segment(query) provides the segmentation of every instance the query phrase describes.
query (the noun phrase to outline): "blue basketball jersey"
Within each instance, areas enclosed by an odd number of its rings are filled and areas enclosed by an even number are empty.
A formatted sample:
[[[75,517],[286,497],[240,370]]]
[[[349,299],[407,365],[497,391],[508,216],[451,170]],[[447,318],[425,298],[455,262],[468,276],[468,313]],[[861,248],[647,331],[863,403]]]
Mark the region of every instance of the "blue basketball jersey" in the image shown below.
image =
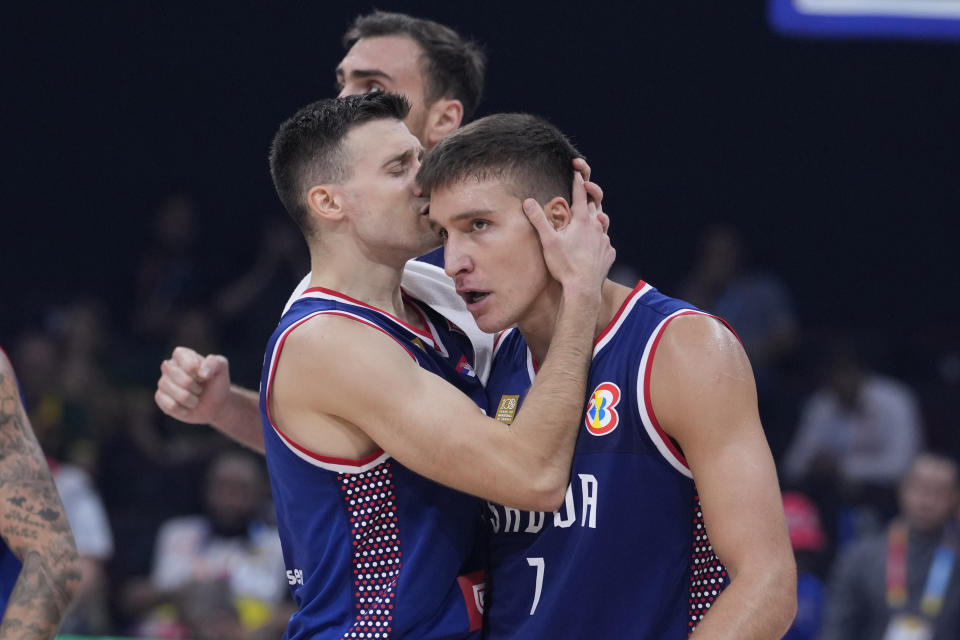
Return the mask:
[[[707,539],[695,486],[682,452],[661,429],[651,409],[649,374],[658,341],[669,321],[682,314],[703,313],[640,282],[596,342],[588,384],[589,391],[575,451],[570,482],[563,505],[556,513],[530,512],[488,503],[486,515],[491,533],[487,577],[486,638],[625,638],[669,640],[686,638],[726,584],[726,574]],[[494,417],[509,423],[535,377],[536,363],[518,330],[510,329],[498,341],[488,388],[489,408]]]
[[[0,539],[0,618],[1,620],[14,586],[19,577],[22,567],[22,563],[13,553],[2,539]],[[5,357],[9,360],[2,348],[0,348],[0,357]]]
[[[479,636],[482,573],[469,566],[480,526],[481,500],[418,476],[379,449],[362,460],[335,459],[312,452],[289,439],[270,419],[267,401],[275,367],[286,337],[299,325],[325,313],[347,317],[391,336],[422,368],[445,378],[485,408],[486,397],[473,369],[473,351],[467,338],[432,309],[406,298],[422,317],[424,329],[415,328],[384,312],[330,290],[310,288],[286,311],[268,343],[261,381],[260,404],[268,466],[289,584],[299,610],[291,619],[284,639],[354,638],[469,638]],[[370,393],[390,393],[389,389],[371,389]]]
[[[19,577],[22,568],[22,564],[5,543],[0,539],[0,620],[2,618],[14,586]]]

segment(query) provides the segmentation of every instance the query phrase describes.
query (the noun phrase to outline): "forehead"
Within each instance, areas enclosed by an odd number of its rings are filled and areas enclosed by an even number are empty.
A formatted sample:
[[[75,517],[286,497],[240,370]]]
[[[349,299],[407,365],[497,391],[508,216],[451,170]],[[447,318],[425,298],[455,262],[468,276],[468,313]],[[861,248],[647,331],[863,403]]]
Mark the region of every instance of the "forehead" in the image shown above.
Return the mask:
[[[958,480],[956,467],[947,461],[934,458],[921,458],[915,463],[913,479],[928,482],[937,482],[945,484],[955,484]]]
[[[398,120],[387,118],[370,121],[352,128],[344,139],[344,147],[353,166],[378,165],[387,159],[412,148],[418,149],[420,145],[419,141],[411,134],[404,123]]]
[[[432,191],[430,195],[430,203],[429,218],[439,224],[445,224],[457,217],[470,212],[482,212],[493,215],[503,212],[511,212],[521,211],[521,200],[510,191],[508,183],[504,179],[495,178],[480,180],[472,176]]]
[[[422,74],[419,62],[423,51],[413,39],[404,35],[390,35],[361,38],[351,47],[336,69],[347,76],[356,71],[382,71],[395,78],[400,77],[421,79]]]

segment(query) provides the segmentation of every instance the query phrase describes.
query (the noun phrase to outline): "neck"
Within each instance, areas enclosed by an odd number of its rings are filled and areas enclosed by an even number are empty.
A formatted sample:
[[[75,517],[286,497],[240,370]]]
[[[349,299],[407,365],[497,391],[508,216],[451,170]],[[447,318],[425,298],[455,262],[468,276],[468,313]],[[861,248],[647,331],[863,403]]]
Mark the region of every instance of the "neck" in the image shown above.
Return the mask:
[[[405,308],[401,294],[400,285],[403,269],[406,259],[400,258],[388,261],[379,261],[363,255],[351,245],[345,244],[334,248],[311,246],[311,287],[321,287],[333,290],[391,314],[407,322],[411,322],[412,316]]]
[[[523,336],[534,358],[538,363],[542,363],[547,355],[554,331],[562,299],[562,289],[557,281],[551,281],[550,285],[525,318],[518,323],[518,329]],[[593,336],[595,338],[608,326],[630,293],[632,289],[606,279],[602,286],[601,306]]]

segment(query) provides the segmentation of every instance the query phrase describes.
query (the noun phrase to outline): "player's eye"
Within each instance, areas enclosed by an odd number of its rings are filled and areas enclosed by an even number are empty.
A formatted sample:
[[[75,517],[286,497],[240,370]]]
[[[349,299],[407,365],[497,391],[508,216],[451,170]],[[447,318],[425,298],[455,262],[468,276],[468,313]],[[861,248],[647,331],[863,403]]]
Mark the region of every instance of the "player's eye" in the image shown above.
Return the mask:
[[[472,230],[477,231],[481,231],[485,229],[490,225],[489,221],[480,219],[476,220],[473,220],[471,226],[472,226]]]
[[[377,83],[372,83],[367,86],[367,93],[371,93],[382,92],[386,89],[381,85]]]

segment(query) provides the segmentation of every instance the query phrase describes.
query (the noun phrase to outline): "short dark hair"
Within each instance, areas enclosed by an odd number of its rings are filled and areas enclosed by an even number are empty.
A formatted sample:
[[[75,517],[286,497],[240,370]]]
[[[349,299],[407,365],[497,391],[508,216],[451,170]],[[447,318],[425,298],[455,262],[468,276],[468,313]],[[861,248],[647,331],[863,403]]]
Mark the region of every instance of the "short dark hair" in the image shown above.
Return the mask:
[[[572,197],[573,159],[582,156],[565,135],[543,118],[527,114],[510,113],[491,115],[480,119],[444,137],[426,158],[417,175],[418,184],[426,193],[470,179],[482,180],[501,179],[509,183],[512,193],[520,198],[533,197],[543,204],[556,196],[562,196],[570,202]]]
[[[317,101],[302,108],[280,126],[272,141],[269,154],[269,166],[274,185],[280,199],[287,211],[305,234],[310,233],[309,215],[303,192],[305,188],[313,184],[330,184],[342,182],[350,178],[350,159],[346,157],[343,140],[354,127],[373,120],[384,119],[404,120],[409,111],[409,104],[403,96],[380,92],[375,92]]]
[[[465,121],[473,114],[483,93],[485,69],[485,56],[478,43],[463,38],[454,30],[436,22],[399,13],[375,11],[369,14],[358,16],[343,37],[343,45],[349,50],[359,39],[379,36],[402,35],[409,37],[417,43],[424,52],[420,62],[427,81],[425,99],[428,105],[442,97],[454,98],[462,102]]]

